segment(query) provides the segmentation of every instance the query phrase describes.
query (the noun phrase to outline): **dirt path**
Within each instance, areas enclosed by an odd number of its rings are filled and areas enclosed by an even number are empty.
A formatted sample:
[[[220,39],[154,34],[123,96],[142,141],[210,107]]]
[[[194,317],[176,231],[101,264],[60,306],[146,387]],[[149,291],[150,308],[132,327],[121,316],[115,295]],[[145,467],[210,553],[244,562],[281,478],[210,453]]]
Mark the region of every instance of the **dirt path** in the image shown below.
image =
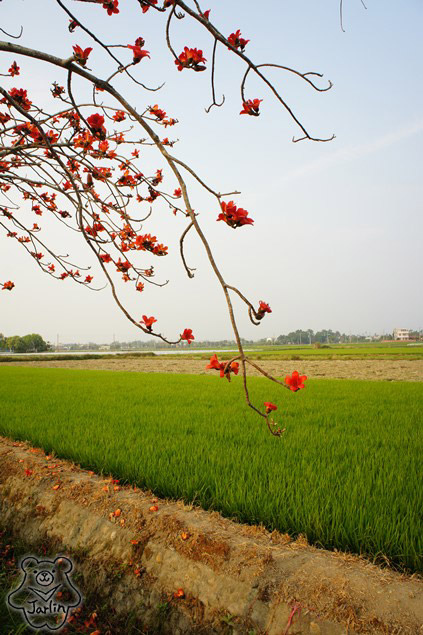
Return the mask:
[[[282,376],[295,370],[305,373],[309,378],[323,378],[404,381],[423,381],[423,360],[320,360],[314,361],[302,360],[298,361],[274,360],[257,362],[266,371],[277,376]],[[123,359],[73,360],[34,362],[18,362],[2,363],[0,367],[9,365],[18,366],[83,369],[159,373],[209,374],[214,372],[204,370],[207,362],[203,360],[195,360],[157,357],[157,358]],[[251,367],[248,372],[253,375],[260,374]]]

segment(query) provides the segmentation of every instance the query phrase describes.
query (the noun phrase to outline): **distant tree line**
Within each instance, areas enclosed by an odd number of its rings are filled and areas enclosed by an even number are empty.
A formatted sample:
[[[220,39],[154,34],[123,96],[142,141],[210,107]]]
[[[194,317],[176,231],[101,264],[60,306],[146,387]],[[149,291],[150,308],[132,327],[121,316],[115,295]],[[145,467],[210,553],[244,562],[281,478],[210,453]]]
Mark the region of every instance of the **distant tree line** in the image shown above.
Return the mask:
[[[49,350],[49,346],[39,334],[29,334],[22,337],[16,336],[5,337],[1,332],[0,335],[0,351],[3,352],[26,353],[35,352],[33,353],[43,352]]]

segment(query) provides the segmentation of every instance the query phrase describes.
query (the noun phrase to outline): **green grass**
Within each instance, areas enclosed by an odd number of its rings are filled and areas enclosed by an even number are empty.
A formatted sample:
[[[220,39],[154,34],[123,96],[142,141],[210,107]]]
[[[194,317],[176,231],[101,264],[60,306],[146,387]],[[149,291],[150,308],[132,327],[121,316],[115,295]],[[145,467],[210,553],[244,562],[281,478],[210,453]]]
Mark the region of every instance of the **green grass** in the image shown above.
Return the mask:
[[[367,554],[378,561],[385,555],[396,565],[421,572],[423,499],[421,480],[422,434],[420,425],[423,402],[423,384],[415,382],[374,382],[335,380],[310,380],[305,391],[290,393],[261,378],[250,378],[251,391],[257,404],[270,400],[279,405],[277,421],[288,428],[281,440],[270,436],[263,421],[244,406],[240,377],[229,384],[215,376],[168,375],[115,372],[4,367],[0,369],[0,434],[27,441],[99,472],[113,473],[118,478],[152,490],[158,495],[193,501],[234,518],[296,535],[303,532],[313,544]]]
[[[272,346],[260,349],[254,349],[247,352],[248,357],[252,359],[275,360],[316,360],[339,359],[347,360],[392,359],[409,359],[414,360],[419,359],[423,359],[423,345],[410,346],[398,345],[355,345],[353,344],[349,346],[343,345],[324,345],[320,348],[316,349],[311,346],[298,346],[294,345],[282,347]],[[194,348],[191,354],[183,355],[195,358],[208,359],[211,354],[196,353]]]

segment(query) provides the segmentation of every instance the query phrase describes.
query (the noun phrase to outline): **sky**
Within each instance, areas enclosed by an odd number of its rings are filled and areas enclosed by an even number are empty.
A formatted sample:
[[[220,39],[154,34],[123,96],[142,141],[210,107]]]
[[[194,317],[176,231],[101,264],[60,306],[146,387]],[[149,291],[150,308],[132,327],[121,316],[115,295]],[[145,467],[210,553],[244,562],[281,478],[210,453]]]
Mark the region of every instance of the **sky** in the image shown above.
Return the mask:
[[[359,0],[344,0],[344,33],[340,27],[338,2],[268,0],[263,4],[246,0],[209,1],[210,17],[225,35],[239,29],[250,41],[245,52],[257,63],[279,63],[299,70],[320,72],[334,83],[330,92],[316,93],[301,80],[278,69],[269,69],[269,77],[313,136],[337,136],[331,143],[291,142],[299,132],[291,118],[258,79],[250,78],[245,94],[262,99],[260,118],[242,116],[239,86],[245,69],[223,46],[218,49],[216,76],[217,97],[225,93],[225,106],[204,113],[211,100],[209,73],[178,72],[164,42],[164,16],[151,11],[142,15],[136,0],[120,0],[121,13],[111,19],[101,7],[65,0],[68,7],[108,43],[132,43],[141,34],[152,57],[135,67],[136,77],[151,87],[166,82],[160,93],[152,93],[118,79],[116,86],[139,110],[156,103],[181,122],[165,132],[169,137],[179,139],[172,152],[190,165],[218,192],[242,191],[235,203],[248,210],[255,223],[235,230],[217,221],[216,201],[188,179],[193,204],[225,279],[257,304],[262,299],[273,308],[258,328],[251,325],[241,302],[234,300],[241,336],[250,339],[274,337],[298,328],[331,329],[349,333],[388,333],[396,327],[423,329],[422,259],[423,141],[423,90],[421,79],[423,4],[418,0],[400,4],[391,0],[368,0],[366,10]],[[69,281],[59,282],[42,273],[16,243],[0,234],[0,281],[13,279],[16,289],[0,293],[0,332],[10,335],[38,332],[48,341],[74,342],[150,339],[123,317],[107,288],[97,294]],[[179,259],[178,240],[186,225],[160,204],[143,228],[169,246],[169,256],[156,263],[157,281],[170,280],[164,288],[149,287],[140,295],[119,285],[123,300],[138,320],[144,314],[157,316],[160,331],[175,339],[184,328],[192,328],[196,339],[234,339],[223,295],[199,240],[193,233],[186,242],[187,263],[196,268],[194,280],[187,279]],[[20,43],[66,58],[75,44],[94,47],[89,66],[99,77],[106,77],[110,67],[99,47],[79,31],[67,32],[67,20],[53,0],[36,3],[26,0],[2,0],[0,7],[0,24],[12,35],[24,28]],[[64,83],[66,75],[39,62],[21,58],[22,77],[2,80],[4,87],[26,87],[33,102],[49,103],[47,97],[52,80]],[[85,243],[52,227],[46,227],[46,238],[66,249],[81,266],[90,266],[98,282],[102,275]],[[201,48],[210,61],[212,43],[208,35],[186,18],[172,25],[172,39],[178,51],[186,44]],[[162,167],[154,148],[145,159],[147,164]],[[1,69],[7,69],[15,57],[1,53]],[[177,183],[165,168],[166,184],[172,192]]]

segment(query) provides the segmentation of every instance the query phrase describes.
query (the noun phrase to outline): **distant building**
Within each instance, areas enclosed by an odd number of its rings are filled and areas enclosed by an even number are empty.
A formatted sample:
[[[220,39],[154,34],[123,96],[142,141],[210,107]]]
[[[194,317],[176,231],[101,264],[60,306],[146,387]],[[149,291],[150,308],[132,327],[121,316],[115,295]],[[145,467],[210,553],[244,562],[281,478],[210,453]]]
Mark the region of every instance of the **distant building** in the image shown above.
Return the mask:
[[[103,345],[99,346],[98,350],[101,351],[110,351],[110,345]]]
[[[394,340],[409,340],[410,338],[410,331],[409,329],[399,328],[395,328],[393,332],[393,333]]]

